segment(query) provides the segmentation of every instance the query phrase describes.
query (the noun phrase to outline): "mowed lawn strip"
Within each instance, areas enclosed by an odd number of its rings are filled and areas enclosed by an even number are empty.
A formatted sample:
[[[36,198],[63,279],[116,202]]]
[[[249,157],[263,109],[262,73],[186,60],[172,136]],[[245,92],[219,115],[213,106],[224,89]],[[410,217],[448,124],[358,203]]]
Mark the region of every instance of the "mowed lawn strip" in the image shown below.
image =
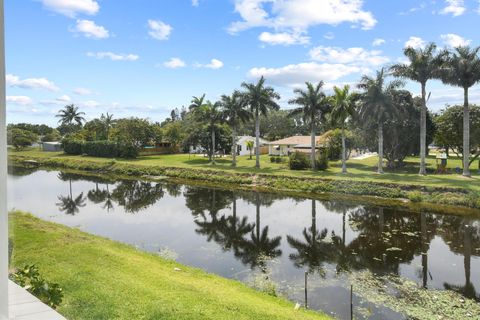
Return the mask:
[[[28,214],[16,211],[10,214],[10,228],[11,236],[14,240],[13,266],[21,267],[27,264],[34,264],[38,266],[42,275],[48,280],[59,283],[64,290],[64,301],[57,310],[69,319],[257,319],[331,319],[325,315],[311,311],[295,310],[292,302],[256,291],[239,282],[227,279],[170,261],[164,259],[154,254],[145,253],[130,246],[92,235],[77,230],[41,220]],[[176,267],[182,271],[175,271]]]
[[[347,164],[349,174],[341,174],[341,163],[337,161],[330,162],[330,167],[325,171],[313,172],[309,170],[298,171],[288,170],[287,157],[283,158],[285,162],[281,163],[271,163],[268,155],[261,155],[261,168],[256,170],[254,156],[250,161],[249,156],[237,157],[238,162],[236,168],[231,167],[231,158],[227,157],[217,160],[215,166],[211,165],[206,157],[200,155],[174,154],[170,155],[164,155],[142,156],[134,160],[116,159],[117,163],[147,166],[170,167],[218,170],[233,173],[265,174],[294,177],[322,178],[361,181],[367,181],[394,184],[438,187],[461,188],[469,190],[480,191],[480,179],[477,160],[471,167],[472,175],[470,179],[454,173],[456,167],[461,167],[461,160],[453,156],[448,161],[449,174],[436,174],[432,173],[426,176],[418,176],[418,158],[412,157],[405,159],[406,166],[394,171],[386,170],[386,174],[380,175],[376,173],[377,157],[373,156],[362,160],[349,160]],[[101,163],[111,162],[111,159],[82,156],[74,156],[66,155],[61,152],[44,152],[36,150],[15,151],[11,150],[9,155],[14,156],[37,158],[71,159]],[[427,168],[436,169],[436,163],[435,156],[428,156],[427,161]]]

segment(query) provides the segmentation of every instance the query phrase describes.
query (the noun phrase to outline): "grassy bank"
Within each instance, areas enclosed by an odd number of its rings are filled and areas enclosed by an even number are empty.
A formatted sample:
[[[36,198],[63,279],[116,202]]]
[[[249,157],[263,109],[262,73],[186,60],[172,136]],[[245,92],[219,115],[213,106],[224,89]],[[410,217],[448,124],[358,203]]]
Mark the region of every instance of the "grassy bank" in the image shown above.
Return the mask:
[[[10,213],[10,228],[14,241],[13,265],[19,267],[29,264],[36,264],[44,277],[50,281],[59,283],[64,288],[64,301],[57,310],[69,319],[312,319],[329,319],[318,313],[302,310],[295,311],[292,303],[251,289],[239,282],[226,279],[170,261],[165,260],[153,254],[144,253],[132,247],[52,223],[46,222],[21,212]]]
[[[67,156],[60,153],[48,153],[37,151],[10,152],[9,158],[12,163],[23,163],[27,160],[36,160],[40,166],[133,176],[148,176],[152,177],[163,176],[182,179],[234,185],[240,187],[283,192],[298,192],[315,195],[324,194],[356,195],[378,197],[386,199],[406,199],[411,201],[409,205],[421,203],[480,208],[480,181],[478,176],[467,178],[455,174],[418,176],[415,165],[411,162],[401,171],[391,172],[381,175],[375,174],[375,157],[362,160],[353,160],[349,161],[350,173],[346,175],[341,174],[336,162],[325,172],[297,171],[288,170],[285,163],[270,163],[267,157],[263,157],[261,170],[253,168],[254,161],[242,156],[236,169],[232,168],[228,159],[221,159],[216,166],[209,165],[207,159],[201,156],[177,155],[148,156],[133,160],[120,160],[75,156]],[[436,160],[429,158],[430,165]],[[449,162],[454,166],[457,159]]]

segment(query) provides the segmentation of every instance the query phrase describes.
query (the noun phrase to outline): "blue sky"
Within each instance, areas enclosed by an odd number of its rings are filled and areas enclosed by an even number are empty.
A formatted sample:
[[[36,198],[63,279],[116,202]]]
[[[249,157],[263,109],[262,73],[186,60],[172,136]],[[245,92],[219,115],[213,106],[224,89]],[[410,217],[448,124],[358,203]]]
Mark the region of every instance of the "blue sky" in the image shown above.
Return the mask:
[[[7,75],[7,121],[55,124],[54,114],[65,104],[76,103],[87,115],[88,120],[108,111],[117,117],[132,116],[147,117],[154,121],[162,121],[173,107],[188,106],[192,96],[205,93],[211,101],[240,87],[241,81],[254,81],[262,75],[282,94],[282,107],[289,108],[286,102],[292,95],[292,90],[306,81],[326,81],[325,89],[328,93],[334,85],[355,84],[363,74],[370,74],[384,65],[404,61],[401,49],[407,45],[420,46],[432,40],[440,46],[479,45],[480,0],[395,1],[365,0],[82,0],[5,0]],[[462,91],[432,80],[426,89],[432,92],[429,108],[437,111],[447,103],[462,102]],[[471,103],[480,103],[480,88],[474,87],[471,93]],[[418,84],[408,83],[407,88],[418,94]]]

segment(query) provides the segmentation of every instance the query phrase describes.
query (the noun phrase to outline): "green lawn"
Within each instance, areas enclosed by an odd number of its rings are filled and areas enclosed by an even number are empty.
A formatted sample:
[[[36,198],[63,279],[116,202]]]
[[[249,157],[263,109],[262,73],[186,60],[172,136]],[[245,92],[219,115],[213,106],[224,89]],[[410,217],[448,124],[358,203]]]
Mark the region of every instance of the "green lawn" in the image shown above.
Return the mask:
[[[20,212],[15,212],[10,215],[10,231],[14,241],[13,265],[19,267],[29,264],[37,264],[41,273],[47,280],[59,283],[64,290],[64,300],[58,310],[68,319],[259,319],[330,319],[326,316],[315,312],[301,310],[295,311],[293,303],[254,290],[239,282],[222,278],[200,270],[162,259],[156,255],[142,252],[132,247],[62,226],[41,220]]]
[[[349,172],[348,174],[341,174],[340,162],[330,162],[330,167],[327,171],[313,172],[308,170],[302,171],[295,171],[289,170],[286,163],[279,164],[270,162],[268,155],[261,156],[261,169],[256,169],[254,158],[250,160],[248,156],[238,157],[238,164],[236,168],[231,168],[231,157],[217,159],[217,165],[213,166],[209,163],[208,159],[200,155],[177,154],[173,155],[164,155],[144,156],[134,160],[118,160],[119,163],[134,163],[142,165],[172,167],[222,170],[231,172],[254,173],[309,177],[326,177],[332,179],[350,179],[354,180],[432,186],[457,187],[480,191],[480,179],[477,161],[472,166],[473,178],[466,178],[455,173],[454,167],[461,167],[461,159],[451,157],[448,161],[448,166],[451,173],[446,175],[432,174],[423,177],[418,175],[418,158],[406,158],[406,167],[395,171],[387,171],[382,175],[376,174],[377,157],[372,157],[361,160],[349,160],[347,164]],[[14,155],[38,157],[56,157],[88,160],[98,162],[110,161],[111,159],[76,156],[67,156],[60,152],[54,153],[35,150],[17,151],[10,150],[10,154]],[[428,167],[434,169],[436,168],[434,155],[427,158]]]

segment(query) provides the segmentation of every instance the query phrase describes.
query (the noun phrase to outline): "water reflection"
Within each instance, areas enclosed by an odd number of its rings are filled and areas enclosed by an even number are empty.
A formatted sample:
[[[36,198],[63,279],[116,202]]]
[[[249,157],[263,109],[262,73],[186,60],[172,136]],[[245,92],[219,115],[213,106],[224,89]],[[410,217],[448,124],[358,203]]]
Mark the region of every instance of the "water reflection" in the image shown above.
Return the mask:
[[[69,225],[86,224],[85,230],[130,243],[146,242],[145,248],[154,248],[157,242],[178,252],[180,261],[228,276],[244,279],[245,269],[267,273],[272,261],[276,261],[273,276],[277,282],[284,283],[288,295],[293,298],[299,298],[298,290],[288,288],[303,286],[303,272],[307,271],[316,285],[308,295],[313,306],[320,297],[325,300],[321,305],[341,317],[347,312],[335,296],[347,289],[346,279],[357,272],[368,271],[380,276],[391,275],[409,278],[425,288],[437,288],[455,291],[480,302],[478,290],[480,283],[480,220],[463,217],[439,215],[426,212],[419,214],[378,207],[353,205],[342,201],[322,201],[288,197],[266,193],[224,190],[194,186],[187,186],[166,182],[151,182],[132,180],[117,181],[68,173],[49,173],[41,177],[53,187],[43,193],[55,192],[56,206],[66,217],[51,219]],[[25,180],[20,190],[32,199],[28,186],[38,184],[35,171],[10,171],[17,176],[11,183],[21,185],[20,177]],[[44,207],[33,203],[29,206],[21,207],[25,201],[17,200],[14,205],[49,220],[48,212],[37,212]],[[168,215],[170,205],[172,213]]]

